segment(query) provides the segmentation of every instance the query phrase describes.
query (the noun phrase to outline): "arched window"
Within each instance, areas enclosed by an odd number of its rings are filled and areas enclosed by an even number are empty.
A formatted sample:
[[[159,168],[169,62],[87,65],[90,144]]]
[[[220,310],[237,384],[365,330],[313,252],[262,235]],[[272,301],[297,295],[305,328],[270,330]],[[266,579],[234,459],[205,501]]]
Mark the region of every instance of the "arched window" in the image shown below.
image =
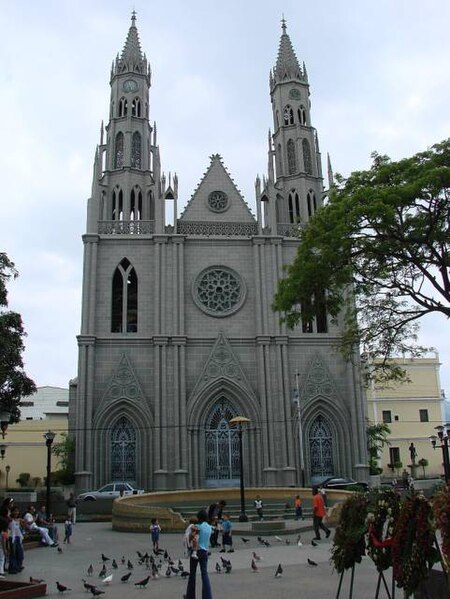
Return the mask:
[[[151,190],[147,192],[147,196],[148,214],[148,219],[153,221],[155,219],[153,194]]]
[[[136,430],[128,418],[122,415],[111,430],[110,439],[111,473],[110,480],[115,481],[125,481],[136,482]]]
[[[138,280],[135,270],[127,258],[124,258],[115,270],[113,277],[112,288],[112,311],[111,332],[137,332],[138,316]]]
[[[278,144],[277,148],[276,159],[276,173],[277,177],[281,177],[283,175],[282,162],[282,148],[281,144]]]
[[[208,415],[205,425],[205,478],[210,481],[215,480],[220,480],[227,484],[234,480],[239,479],[240,464],[239,457],[239,444],[238,431],[230,427],[229,420],[236,416],[236,411],[231,403],[226,399],[222,397],[214,406]]]
[[[307,195],[307,202],[308,216],[311,218],[313,214],[317,211],[317,205],[316,196],[313,190],[310,190]]]
[[[141,103],[139,98],[136,98],[132,100],[131,111],[132,116],[140,117],[141,115]]]
[[[112,198],[112,220],[123,220],[123,194],[122,190],[118,187],[113,189]]]
[[[284,125],[289,125],[294,124],[294,112],[291,106],[290,105],[286,105],[284,109],[283,114]]]
[[[122,97],[119,102],[119,112],[118,116],[121,117],[125,116],[127,115],[128,107],[128,102],[126,98],[124,97]]]
[[[301,105],[297,112],[298,112],[298,118],[299,122],[301,125],[305,125],[307,124],[306,119],[306,111],[303,105]]]
[[[135,186],[132,190],[130,196],[130,220],[142,220],[142,193],[139,187]]]
[[[288,169],[288,173],[291,174],[295,174],[297,171],[297,160],[296,155],[295,144],[293,140],[289,139],[287,142],[287,151]]]
[[[323,290],[315,294],[316,308],[316,319],[317,333],[328,333],[327,319],[326,302],[325,292]]]
[[[114,164],[114,168],[123,168],[124,162],[124,136],[122,132],[120,132],[116,135],[115,144],[115,151],[114,158],[115,156]]]
[[[131,160],[131,167],[141,169],[141,136],[139,132],[135,131],[132,137]]]
[[[312,167],[311,152],[310,145],[307,139],[303,139],[302,142],[303,157],[304,163],[305,172],[308,174],[312,174]]]
[[[300,222],[300,206],[299,195],[294,189],[289,192],[288,200],[289,218],[289,222],[293,224]]]
[[[309,433],[310,461],[311,465],[311,478],[317,476],[328,477],[334,475],[333,452],[333,440],[332,431],[328,420],[320,414],[312,423]]]

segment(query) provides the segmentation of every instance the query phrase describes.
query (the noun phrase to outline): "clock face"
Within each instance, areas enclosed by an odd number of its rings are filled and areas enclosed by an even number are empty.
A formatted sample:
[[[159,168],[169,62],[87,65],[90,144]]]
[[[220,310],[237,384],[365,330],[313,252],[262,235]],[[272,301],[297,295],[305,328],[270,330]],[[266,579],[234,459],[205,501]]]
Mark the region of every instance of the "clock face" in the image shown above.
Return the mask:
[[[298,100],[301,98],[301,94],[299,90],[295,88],[292,88],[289,92],[289,97],[293,99]]]
[[[132,79],[127,79],[123,84],[123,90],[126,92],[136,92],[138,89],[138,85],[136,81]]]

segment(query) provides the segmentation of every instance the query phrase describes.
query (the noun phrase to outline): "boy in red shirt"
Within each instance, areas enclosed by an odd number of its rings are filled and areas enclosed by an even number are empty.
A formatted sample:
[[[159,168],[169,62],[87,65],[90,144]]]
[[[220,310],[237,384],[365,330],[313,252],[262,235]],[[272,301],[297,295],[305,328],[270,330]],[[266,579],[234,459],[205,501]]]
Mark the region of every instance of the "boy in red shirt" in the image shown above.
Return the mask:
[[[313,487],[312,492],[313,522],[313,526],[315,534],[315,540],[321,540],[319,528],[325,532],[327,538],[330,536],[331,532],[322,522],[323,518],[326,514],[326,511],[323,498],[319,492],[317,487]]]

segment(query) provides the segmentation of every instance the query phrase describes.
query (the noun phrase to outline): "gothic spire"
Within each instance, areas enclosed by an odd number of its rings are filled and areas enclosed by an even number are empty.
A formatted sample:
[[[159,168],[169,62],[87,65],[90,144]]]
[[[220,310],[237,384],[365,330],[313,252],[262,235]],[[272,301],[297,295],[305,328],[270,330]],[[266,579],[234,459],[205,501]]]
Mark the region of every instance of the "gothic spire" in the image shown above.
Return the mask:
[[[297,79],[302,80],[304,79],[304,75],[298,61],[289,36],[287,33],[287,28],[286,21],[283,16],[282,23],[282,30],[276,66],[273,71],[273,83],[275,84],[287,79]]]
[[[143,74],[146,74],[146,59],[142,52],[139,39],[138,31],[136,25],[136,11],[132,11],[131,23],[122,53],[117,65],[116,74],[126,72],[135,72]]]

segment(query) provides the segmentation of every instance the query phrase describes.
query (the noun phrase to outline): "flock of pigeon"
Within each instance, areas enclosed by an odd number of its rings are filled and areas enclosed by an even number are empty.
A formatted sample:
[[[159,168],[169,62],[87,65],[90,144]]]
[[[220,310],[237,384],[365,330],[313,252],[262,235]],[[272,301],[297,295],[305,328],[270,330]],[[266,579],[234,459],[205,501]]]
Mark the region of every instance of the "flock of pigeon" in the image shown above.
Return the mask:
[[[146,576],[134,582],[133,576],[135,567],[132,561],[123,556],[120,561],[122,569],[126,568],[127,572],[123,574],[118,574],[119,566],[118,562],[102,553],[101,558],[102,566],[97,575],[100,581],[96,584],[91,581],[95,575],[95,570],[93,564],[89,565],[86,572],[86,578],[80,579],[86,591],[91,593],[94,598],[105,594],[105,590],[99,587],[108,587],[116,577],[123,584],[132,582],[136,588],[145,589],[150,581],[162,577],[178,576],[185,578],[189,576],[189,570],[184,565],[181,559],[176,562],[171,558],[167,550],[160,549],[149,554],[137,551],[137,565],[142,566],[146,569]],[[232,570],[232,561],[221,555],[215,566],[215,573],[221,573],[230,574]],[[259,573],[259,563],[263,558],[253,550],[250,567],[253,573]],[[63,595],[72,589],[57,580],[56,584],[59,594]],[[257,540],[261,547],[271,547],[271,542],[259,536]],[[280,578],[283,573],[283,568],[280,562],[275,571],[274,578]],[[289,545],[291,541],[287,538],[283,540],[281,537],[273,536],[277,542]],[[307,564],[311,567],[317,567],[317,563],[308,557]],[[249,538],[241,537],[242,542],[245,547],[250,542]],[[301,535],[298,535],[296,543],[300,547],[302,546]],[[38,583],[44,581],[30,578],[30,582]],[[313,547],[317,546],[313,539],[311,543]]]

